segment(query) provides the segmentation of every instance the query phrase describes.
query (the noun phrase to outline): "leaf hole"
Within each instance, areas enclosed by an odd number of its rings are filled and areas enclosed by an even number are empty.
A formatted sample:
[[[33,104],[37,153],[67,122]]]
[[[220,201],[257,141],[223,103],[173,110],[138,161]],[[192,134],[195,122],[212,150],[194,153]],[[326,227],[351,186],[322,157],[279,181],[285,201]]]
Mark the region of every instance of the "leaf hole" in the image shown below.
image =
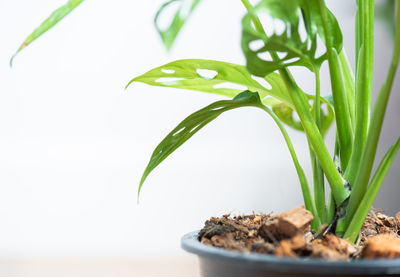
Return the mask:
[[[271,84],[264,79],[264,78],[253,75],[251,75],[252,79],[253,79],[259,83],[260,85],[269,90],[273,89],[272,88]]]
[[[298,31],[301,41],[304,42],[307,40],[307,32],[304,20],[305,19],[301,16],[300,16],[298,28]]]
[[[292,119],[296,122],[300,122],[300,119],[297,113],[293,111],[292,112]]]
[[[171,74],[175,73],[175,70],[169,69],[161,69],[162,72],[167,74]]]
[[[199,124],[198,125],[192,128],[189,133],[192,134],[196,132],[203,127],[201,126],[203,125]]]
[[[287,52],[281,52],[277,51],[276,53],[280,59],[283,59],[287,56]]]
[[[220,83],[213,86],[216,89],[232,89],[239,90],[243,91],[247,89],[247,87],[243,85],[231,83],[229,82],[222,82],[224,83]]]
[[[174,2],[170,2],[166,5],[164,7],[158,15],[156,19],[156,24],[158,28],[162,31],[164,31],[168,29],[171,25],[174,18],[174,16],[178,11],[180,8],[181,2],[179,1],[172,1]]]
[[[262,60],[267,61],[271,61],[273,60],[269,52],[267,51],[263,52],[257,53],[257,57],[261,59]]]
[[[322,104],[321,107],[321,111],[324,115],[328,115],[329,114],[329,110],[327,105],[326,104]]]
[[[179,1],[182,3],[181,8],[179,12],[179,16],[182,18],[186,18],[190,13],[191,8],[192,4],[192,1]]]
[[[214,70],[204,69],[197,69],[196,71],[198,75],[204,79],[209,80],[211,80],[217,76],[218,72]]]
[[[291,58],[287,60],[285,60],[286,65],[287,64],[292,63],[294,63],[300,60],[300,58],[298,57],[293,57],[295,58]]]
[[[281,35],[285,32],[286,28],[286,26],[284,22],[280,19],[276,18],[278,19],[274,19],[273,24],[274,22],[274,30],[276,35]]]
[[[264,29],[266,34],[268,37],[272,36],[274,32],[274,27],[273,29],[274,23],[273,25],[274,21],[271,15],[267,13],[263,12],[265,13],[261,13],[258,15],[261,23]]]
[[[259,39],[257,40],[251,41],[249,44],[249,48],[253,51],[255,52],[259,50],[264,47],[265,44],[264,44],[263,40]]]
[[[161,77],[156,80],[157,83],[161,83],[161,84],[169,86],[168,85],[176,84],[174,83],[184,80],[184,78],[180,78],[166,77]]]
[[[308,40],[307,45],[307,50],[311,50],[312,45],[312,41],[310,40]],[[317,40],[318,42],[318,39]]]
[[[322,39],[318,36],[317,37],[317,44],[318,46],[316,51],[316,55],[318,56],[322,55],[326,53],[326,48],[325,44]]]
[[[178,130],[175,132],[174,133],[172,136],[177,136],[178,135],[186,129],[186,127],[182,127],[182,128]]]
[[[214,111],[217,111],[222,109],[225,107],[221,106],[223,107],[216,107],[210,110]]]

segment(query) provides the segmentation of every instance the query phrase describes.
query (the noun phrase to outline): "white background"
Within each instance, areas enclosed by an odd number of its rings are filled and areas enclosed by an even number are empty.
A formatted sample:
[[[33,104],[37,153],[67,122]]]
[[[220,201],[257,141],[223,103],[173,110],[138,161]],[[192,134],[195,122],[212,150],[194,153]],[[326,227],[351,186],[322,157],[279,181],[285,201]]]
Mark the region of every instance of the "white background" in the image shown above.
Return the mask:
[[[137,82],[124,92],[124,85],[132,78],[156,66],[181,58],[205,58],[244,64],[240,48],[240,19],[245,12],[239,0],[203,1],[182,31],[171,53],[166,53],[152,24],[153,16],[162,1],[86,1],[57,26],[26,49],[16,58],[12,70],[8,65],[9,58],[28,34],[64,0],[10,1],[0,0],[0,256],[7,257],[60,255],[105,256],[184,255],[179,248],[179,238],[185,233],[199,228],[208,217],[229,212],[237,213],[281,211],[301,204],[302,200],[296,174],[283,140],[273,122],[261,111],[248,108],[227,113],[198,133],[151,174],[144,186],[139,206],[136,202],[137,185],[152,151],[165,135],[190,113],[221,98],[197,92],[151,87]],[[400,159],[397,157],[375,205],[392,213],[400,208],[399,195]],[[390,35],[382,24],[376,26],[376,73],[373,89],[378,90],[386,73],[391,51]],[[353,63],[353,1],[327,1],[340,21],[344,32],[346,49]],[[391,117],[385,124],[379,158],[399,134],[399,82],[397,79],[387,114]],[[302,134],[290,131],[304,168],[309,172],[307,146]],[[303,70],[296,70],[301,86],[308,91],[313,90],[312,74]],[[323,89],[328,92],[330,87],[324,67]]]

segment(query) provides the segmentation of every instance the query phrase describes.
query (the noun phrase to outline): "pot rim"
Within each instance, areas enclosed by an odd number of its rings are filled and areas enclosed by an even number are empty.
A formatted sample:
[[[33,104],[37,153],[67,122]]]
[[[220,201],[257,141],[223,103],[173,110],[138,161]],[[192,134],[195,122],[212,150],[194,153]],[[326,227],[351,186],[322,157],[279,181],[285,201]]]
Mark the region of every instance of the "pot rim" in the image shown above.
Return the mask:
[[[234,262],[238,264],[245,264],[248,266],[273,270],[280,272],[303,272],[324,274],[335,273],[347,273],[367,275],[386,274],[400,274],[400,259],[385,259],[345,261],[330,261],[314,258],[295,258],[279,257],[267,254],[249,253],[242,253],[206,245],[200,242],[198,238],[199,231],[193,231],[183,236],[181,240],[181,247],[188,252],[199,256],[203,258],[227,262]]]

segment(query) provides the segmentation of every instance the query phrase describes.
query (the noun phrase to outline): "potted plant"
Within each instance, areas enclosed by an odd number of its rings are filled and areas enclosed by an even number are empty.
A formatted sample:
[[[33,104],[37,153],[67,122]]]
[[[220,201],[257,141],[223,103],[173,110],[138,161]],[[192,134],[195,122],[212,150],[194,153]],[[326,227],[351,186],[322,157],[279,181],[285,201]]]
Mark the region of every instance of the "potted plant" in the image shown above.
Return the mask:
[[[303,237],[312,234],[309,242],[319,240],[323,243],[328,236],[347,247],[357,243],[361,230],[385,176],[400,147],[400,138],[389,148],[376,170],[372,171],[380,134],[400,55],[400,2],[395,0],[395,34],[392,58],[386,79],[373,106],[371,104],[374,42],[374,0],[357,0],[355,43],[355,74],[351,68],[344,50],[342,33],[336,18],[327,7],[324,0],[261,0],[253,7],[248,0],[241,0],[247,12],[242,21],[242,36],[241,45],[246,61],[246,66],[217,61],[196,59],[178,60],[153,69],[131,80],[126,87],[135,82],[142,82],[150,85],[194,90],[221,95],[230,99],[215,102],[191,114],[164,138],[154,151],[140,181],[139,194],[146,178],[159,164],[197,132],[224,112],[241,107],[254,107],[265,111],[277,124],[287,145],[297,173],[304,200],[305,210],[300,209],[274,217],[253,215],[239,218],[257,225],[247,233],[247,239],[251,230],[256,233],[254,243],[261,239],[264,244],[269,240],[276,244],[273,253],[286,242],[289,246],[300,232]],[[383,276],[400,274],[400,259],[387,260],[327,261],[319,259],[290,259],[266,255],[235,252],[209,246],[198,241],[208,230],[187,234],[182,240],[183,248],[200,256],[203,276],[353,276],[368,275]],[[291,127],[304,133],[309,145],[313,176],[312,189],[299,162],[286,127]],[[198,4],[200,0],[180,1],[181,7],[174,16],[170,26],[166,29],[157,28],[164,43],[168,49],[186,20]],[[27,40],[18,51],[45,32],[83,1],[70,1],[45,21]],[[315,75],[315,93],[307,93],[301,90],[290,71],[293,66],[305,67]],[[329,67],[332,95],[322,97],[320,89],[320,68],[325,61]],[[336,140],[333,158],[329,152],[323,136],[334,121],[336,126]],[[292,236],[279,229],[283,225],[297,228]],[[156,16],[155,22],[167,6],[176,1],[172,0],[162,6]],[[399,238],[390,237],[389,245],[399,247]],[[211,220],[211,224],[226,227],[222,220]],[[390,254],[382,257],[400,257],[400,249]],[[238,235],[241,227],[224,231]],[[314,251],[308,246],[299,249],[302,253]],[[396,228],[400,228],[400,219],[396,219]],[[299,217],[306,219],[296,226]],[[278,228],[277,234],[270,228]]]

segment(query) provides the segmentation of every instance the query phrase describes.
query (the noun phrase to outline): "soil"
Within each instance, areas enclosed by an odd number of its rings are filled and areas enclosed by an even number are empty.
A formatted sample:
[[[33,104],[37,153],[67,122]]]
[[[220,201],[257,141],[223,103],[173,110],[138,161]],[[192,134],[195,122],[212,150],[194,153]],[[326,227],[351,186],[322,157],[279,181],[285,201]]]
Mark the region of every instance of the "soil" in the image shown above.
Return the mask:
[[[394,217],[387,216],[380,211],[371,210],[366,219],[359,236],[358,240],[355,245],[333,234],[321,231],[314,234],[311,230],[310,225],[313,219],[311,213],[303,208],[299,207],[287,212],[275,215],[269,214],[255,214],[232,217],[228,214],[218,218],[213,217],[206,221],[204,227],[199,233],[199,238],[202,243],[208,245],[246,253],[251,252],[266,254],[272,254],[283,257],[304,258],[320,258],[334,261],[343,260],[348,261],[356,259],[395,258],[400,258],[400,212]]]

